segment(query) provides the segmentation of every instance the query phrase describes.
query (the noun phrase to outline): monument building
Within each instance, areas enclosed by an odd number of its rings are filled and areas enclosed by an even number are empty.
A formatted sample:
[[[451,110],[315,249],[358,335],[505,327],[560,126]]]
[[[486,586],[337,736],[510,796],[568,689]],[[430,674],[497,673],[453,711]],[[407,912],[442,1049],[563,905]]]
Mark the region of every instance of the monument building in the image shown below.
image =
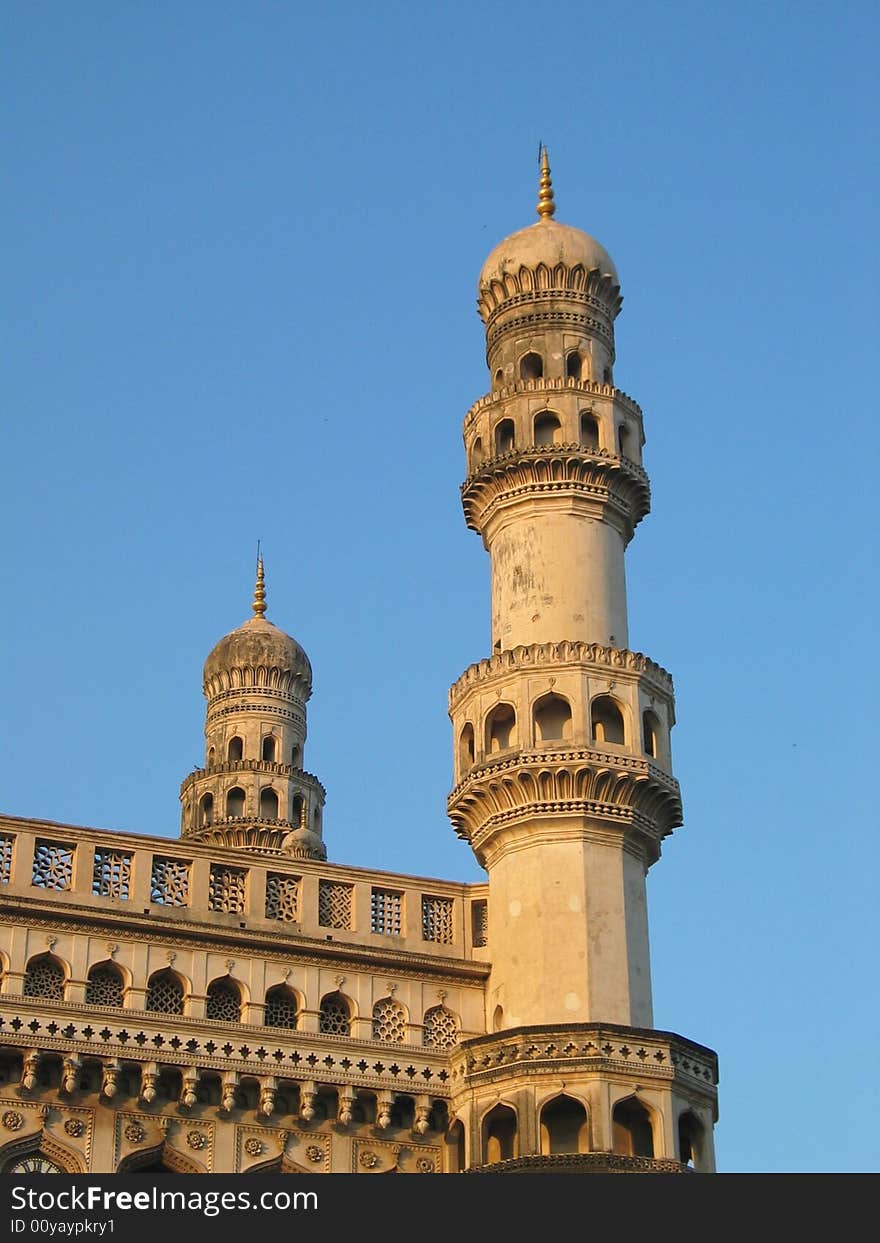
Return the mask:
[[[712,1172],[718,1062],[712,1050],[653,1025],[646,897],[646,874],[682,815],[669,747],[675,712],[671,675],[628,645],[624,551],[650,504],[641,409],[615,385],[614,323],[622,302],[617,271],[604,247],[581,230],[558,222],[546,150],[542,158],[537,221],[499,243],[484,264],[477,286],[491,387],[464,416],[464,520],[482,539],[491,567],[491,651],[464,671],[448,693],[454,757],[448,817],[487,873],[484,883],[467,884],[346,866],[326,858],[323,785],[305,764],[312,669],[303,647],[268,619],[262,559],[250,618],[215,645],[204,664],[205,758],[182,782],[179,841],[0,816],[0,1171],[265,1173]]]

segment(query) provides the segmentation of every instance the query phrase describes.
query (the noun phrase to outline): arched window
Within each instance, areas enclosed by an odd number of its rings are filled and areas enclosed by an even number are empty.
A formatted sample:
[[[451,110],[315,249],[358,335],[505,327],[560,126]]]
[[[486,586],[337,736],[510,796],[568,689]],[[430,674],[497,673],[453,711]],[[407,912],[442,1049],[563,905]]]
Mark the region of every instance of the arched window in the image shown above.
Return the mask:
[[[499,1004],[494,1009],[492,1027],[493,1032],[497,1032],[504,1029],[504,1014],[503,1007]]]
[[[201,797],[199,805],[199,820],[201,826],[208,826],[213,823],[214,799],[212,793],[207,793]]]
[[[613,1151],[618,1154],[653,1158],[654,1154],[653,1133],[650,1116],[646,1108],[633,1096],[615,1105],[613,1112]]]
[[[210,767],[214,765],[216,757],[216,750],[214,746],[210,746],[208,753],[208,766]]]
[[[546,1104],[541,1111],[541,1152],[545,1155],[585,1152],[589,1151],[589,1142],[586,1110],[580,1102],[566,1095],[561,1095]]]
[[[625,742],[624,722],[623,715],[616,701],[610,696],[605,695],[595,698],[591,705],[591,727],[593,741],[621,744]]]
[[[608,385],[612,385],[613,383],[612,369],[610,367],[606,367],[603,371],[603,382]]]
[[[183,983],[175,973],[166,968],[153,973],[148,980],[145,1009],[149,1011],[175,1015],[183,1014],[184,990]]]
[[[502,368],[498,368],[495,373],[494,378],[494,382],[495,388],[503,387],[504,373]]]
[[[516,715],[512,704],[500,703],[493,708],[486,719],[486,742],[485,749],[487,754],[493,754],[509,748],[515,745],[516,723]]]
[[[579,351],[570,351],[566,356],[566,377],[580,380],[582,377],[582,357]]]
[[[86,1005],[122,1007],[124,995],[124,981],[120,969],[110,961],[94,965],[88,972],[85,996]]]
[[[533,352],[529,352],[522,357],[519,364],[520,380],[534,380],[542,378],[543,374],[543,361],[540,354]]]
[[[265,787],[260,791],[259,814],[261,819],[277,819],[279,812],[279,805],[278,794],[270,787]]]
[[[391,1043],[403,1043],[406,1036],[406,1013],[403,1006],[389,996],[375,1003],[372,1014],[372,1038]]]
[[[227,761],[232,762],[242,761],[243,757],[243,742],[240,737],[236,736],[229,740],[227,750]]]
[[[462,729],[459,741],[459,763],[462,774],[473,765],[475,758],[475,739],[473,725],[468,721]]]
[[[617,431],[619,456],[623,458],[629,458],[630,431],[624,424],[620,424]]]
[[[513,1109],[504,1105],[496,1105],[485,1117],[483,1123],[483,1162],[489,1164],[511,1159],[518,1155],[517,1117]]]
[[[554,693],[549,693],[536,702],[533,709],[536,741],[544,741],[570,739],[572,734],[572,714],[570,705],[564,697]]]
[[[445,1141],[447,1156],[447,1173],[462,1173],[465,1169],[465,1137],[464,1126],[460,1120],[456,1120],[450,1127],[445,1136]]]
[[[348,999],[342,992],[337,991],[323,996],[320,1004],[319,1027],[319,1032],[323,1034],[350,1036],[351,1030],[352,1009]]]
[[[686,1111],[678,1118],[678,1136],[679,1158],[681,1162],[694,1168],[702,1168],[703,1128],[701,1124],[692,1112]]]
[[[60,1001],[64,998],[65,970],[61,963],[50,954],[44,954],[30,959],[27,964],[24,981],[23,992],[24,996],[41,998]]]
[[[481,437],[477,437],[473,443],[470,456],[470,465],[472,470],[477,470],[482,463],[484,458],[483,443]]]
[[[445,1006],[439,1005],[426,1011],[423,1022],[423,1044],[427,1047],[438,1049],[448,1049],[457,1045],[459,1036],[459,1027],[456,1015]]]
[[[292,747],[291,756],[291,763],[292,767],[299,769],[301,768],[302,760],[302,749],[298,744]]]
[[[242,817],[245,813],[245,791],[240,787],[233,787],[228,792],[226,798],[226,815],[230,817]]]
[[[645,754],[654,758],[658,758],[660,753],[660,721],[654,712],[650,710],[645,710],[642,717],[643,729],[643,741]]]
[[[511,452],[515,446],[515,428],[513,420],[509,419],[503,419],[496,425],[494,433],[495,443],[495,453],[499,455]]]
[[[581,414],[580,419],[580,443],[582,447],[593,449],[599,449],[599,434],[598,423],[595,417],[591,414],[586,412]]]
[[[269,1027],[292,1029],[297,1029],[299,1015],[299,1004],[297,996],[293,990],[286,985],[280,984],[268,990],[265,996],[264,1024]]]
[[[289,818],[291,823],[298,828],[303,825],[304,800],[302,794],[295,794],[291,801],[290,816]]]
[[[561,422],[555,414],[546,410],[538,413],[534,419],[534,443],[539,446],[561,444],[562,440]]]
[[[206,995],[206,1007],[205,1014],[207,1019],[237,1023],[241,1022],[241,993],[237,984],[228,975],[214,980],[209,984]]]
[[[267,735],[262,739],[261,750],[261,757],[264,762],[275,762],[276,756],[276,738],[272,735]]]

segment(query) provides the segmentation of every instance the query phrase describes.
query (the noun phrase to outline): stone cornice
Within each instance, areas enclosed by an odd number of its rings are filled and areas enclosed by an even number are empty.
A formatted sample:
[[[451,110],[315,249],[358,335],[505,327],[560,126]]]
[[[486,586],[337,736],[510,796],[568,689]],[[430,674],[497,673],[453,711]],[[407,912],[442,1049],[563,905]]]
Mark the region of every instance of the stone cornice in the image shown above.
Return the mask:
[[[629,650],[572,640],[555,643],[520,645],[474,663],[465,670],[449,690],[449,708],[450,714],[472,689],[508,677],[511,673],[550,671],[561,665],[587,666],[612,675],[634,675],[653,687],[664,698],[673,696],[673,684],[671,676],[664,668],[643,654]]]
[[[520,304],[548,301],[575,301],[605,312],[613,322],[623,302],[619,287],[610,276],[602,274],[598,269],[587,270],[580,263],[571,267],[561,263],[552,268],[542,263],[532,267],[522,264],[517,271],[506,272],[503,281],[497,278],[480,287],[478,295],[478,310],[489,332],[500,313]]]
[[[464,418],[464,429],[466,434],[476,416],[482,411],[517,396],[551,394],[559,395],[572,393],[586,397],[599,397],[611,399],[624,407],[641,422],[642,410],[632,397],[612,385],[584,379],[580,380],[569,377],[556,379],[544,377],[539,379],[521,380],[484,395],[471,406]]]
[[[542,310],[535,310],[530,313],[510,316],[505,313],[497,317],[487,329],[487,362],[496,344],[507,335],[545,331],[549,328],[566,329],[604,339],[613,359],[614,355],[614,336],[611,322],[596,318],[583,311],[572,311],[556,305]],[[534,306],[534,300],[529,300]]]
[[[310,788],[321,794],[322,802],[326,795],[325,789],[320,781],[312,774],[292,766],[263,760],[242,760],[225,762],[193,770],[183,781],[180,788],[181,799],[194,784],[208,778],[236,773],[258,773],[281,777],[287,780],[293,780],[299,785]]]
[[[534,445],[521,447],[483,462],[461,485],[462,502],[467,526],[479,532],[502,506],[512,501],[555,492],[583,499],[600,507],[612,507],[618,511],[622,522],[631,531],[650,510],[650,483],[643,469],[628,459],[615,456],[606,451],[571,445]]]

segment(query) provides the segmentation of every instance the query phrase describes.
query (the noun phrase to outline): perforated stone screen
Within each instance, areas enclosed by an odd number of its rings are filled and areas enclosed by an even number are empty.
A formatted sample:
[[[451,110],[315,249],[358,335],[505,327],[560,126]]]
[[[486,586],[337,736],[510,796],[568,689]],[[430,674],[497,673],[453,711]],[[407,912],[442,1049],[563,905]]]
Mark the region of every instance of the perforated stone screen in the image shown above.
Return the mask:
[[[353,886],[347,884],[321,879],[319,883],[319,925],[326,927],[340,929],[352,929]]]
[[[85,1000],[87,1004],[103,1006],[119,1007],[123,1006],[123,983],[120,973],[114,968],[110,966],[93,968],[89,973],[86,988]]]
[[[264,1024],[269,1027],[296,1029],[299,1015],[297,1001],[292,991],[282,986],[269,990],[265,1000]]]
[[[429,895],[422,895],[422,936],[425,941],[448,945],[454,943],[454,924],[453,920],[454,904],[452,899]]]
[[[289,922],[297,922],[299,918],[299,899],[301,878],[279,874],[269,873],[267,877],[266,894],[266,918]]]
[[[424,1021],[423,1042],[425,1046],[437,1049],[446,1049],[455,1046],[458,1042],[458,1025],[455,1015],[443,1005],[428,1010],[425,1014]]]
[[[75,846],[47,840],[38,840],[35,844],[32,877],[32,885],[46,890],[61,891],[70,889],[72,881],[72,874]]]
[[[150,898],[153,903],[171,906],[187,906],[189,899],[189,882],[190,862],[175,858],[158,856],[154,856],[152,869]]]
[[[11,876],[12,854],[14,838],[12,835],[0,835],[0,883],[9,883]]]
[[[350,1032],[351,1021],[348,1003],[339,993],[329,995],[322,1000],[320,1010],[319,1029],[320,1033],[349,1036]]]
[[[372,1025],[372,1035],[374,1039],[395,1043],[403,1043],[406,1035],[406,1015],[403,1007],[392,999],[388,998],[377,1002],[373,1008]]]
[[[46,998],[52,1000],[62,1000],[64,991],[64,972],[61,965],[48,958],[40,958],[30,962],[26,969],[23,992],[25,996]]]
[[[488,944],[488,906],[486,901],[474,901],[471,905],[472,933],[472,940],[474,947],[481,948]]]
[[[402,894],[395,891],[373,888],[371,892],[371,932],[386,935],[401,935],[402,907]]]
[[[151,977],[148,983],[145,1005],[146,1010],[180,1016],[183,1012],[183,986],[176,976],[169,972],[161,972]]]
[[[241,998],[237,986],[230,980],[213,981],[208,987],[206,1002],[206,1018],[216,1020],[237,1023],[241,1021]]]
[[[131,869],[131,854],[126,852],[97,848],[94,857],[92,893],[97,896],[127,900],[129,896]]]
[[[209,891],[209,905],[211,910],[224,913],[239,914],[245,912],[245,899],[247,871],[245,870],[212,863],[210,870]]]

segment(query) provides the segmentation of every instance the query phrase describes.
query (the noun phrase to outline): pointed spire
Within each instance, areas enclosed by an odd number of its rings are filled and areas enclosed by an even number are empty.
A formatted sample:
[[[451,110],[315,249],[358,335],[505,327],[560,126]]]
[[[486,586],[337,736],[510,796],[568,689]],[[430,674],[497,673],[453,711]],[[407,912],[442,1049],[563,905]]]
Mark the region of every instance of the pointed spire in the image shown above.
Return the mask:
[[[540,149],[541,156],[540,161],[540,177],[537,210],[540,219],[548,219],[552,218],[556,210],[547,149],[545,145],[541,144]]]
[[[262,619],[267,611],[263,560],[260,550],[260,544],[258,540],[258,549],[256,582],[253,601],[253,612],[255,617]]]

